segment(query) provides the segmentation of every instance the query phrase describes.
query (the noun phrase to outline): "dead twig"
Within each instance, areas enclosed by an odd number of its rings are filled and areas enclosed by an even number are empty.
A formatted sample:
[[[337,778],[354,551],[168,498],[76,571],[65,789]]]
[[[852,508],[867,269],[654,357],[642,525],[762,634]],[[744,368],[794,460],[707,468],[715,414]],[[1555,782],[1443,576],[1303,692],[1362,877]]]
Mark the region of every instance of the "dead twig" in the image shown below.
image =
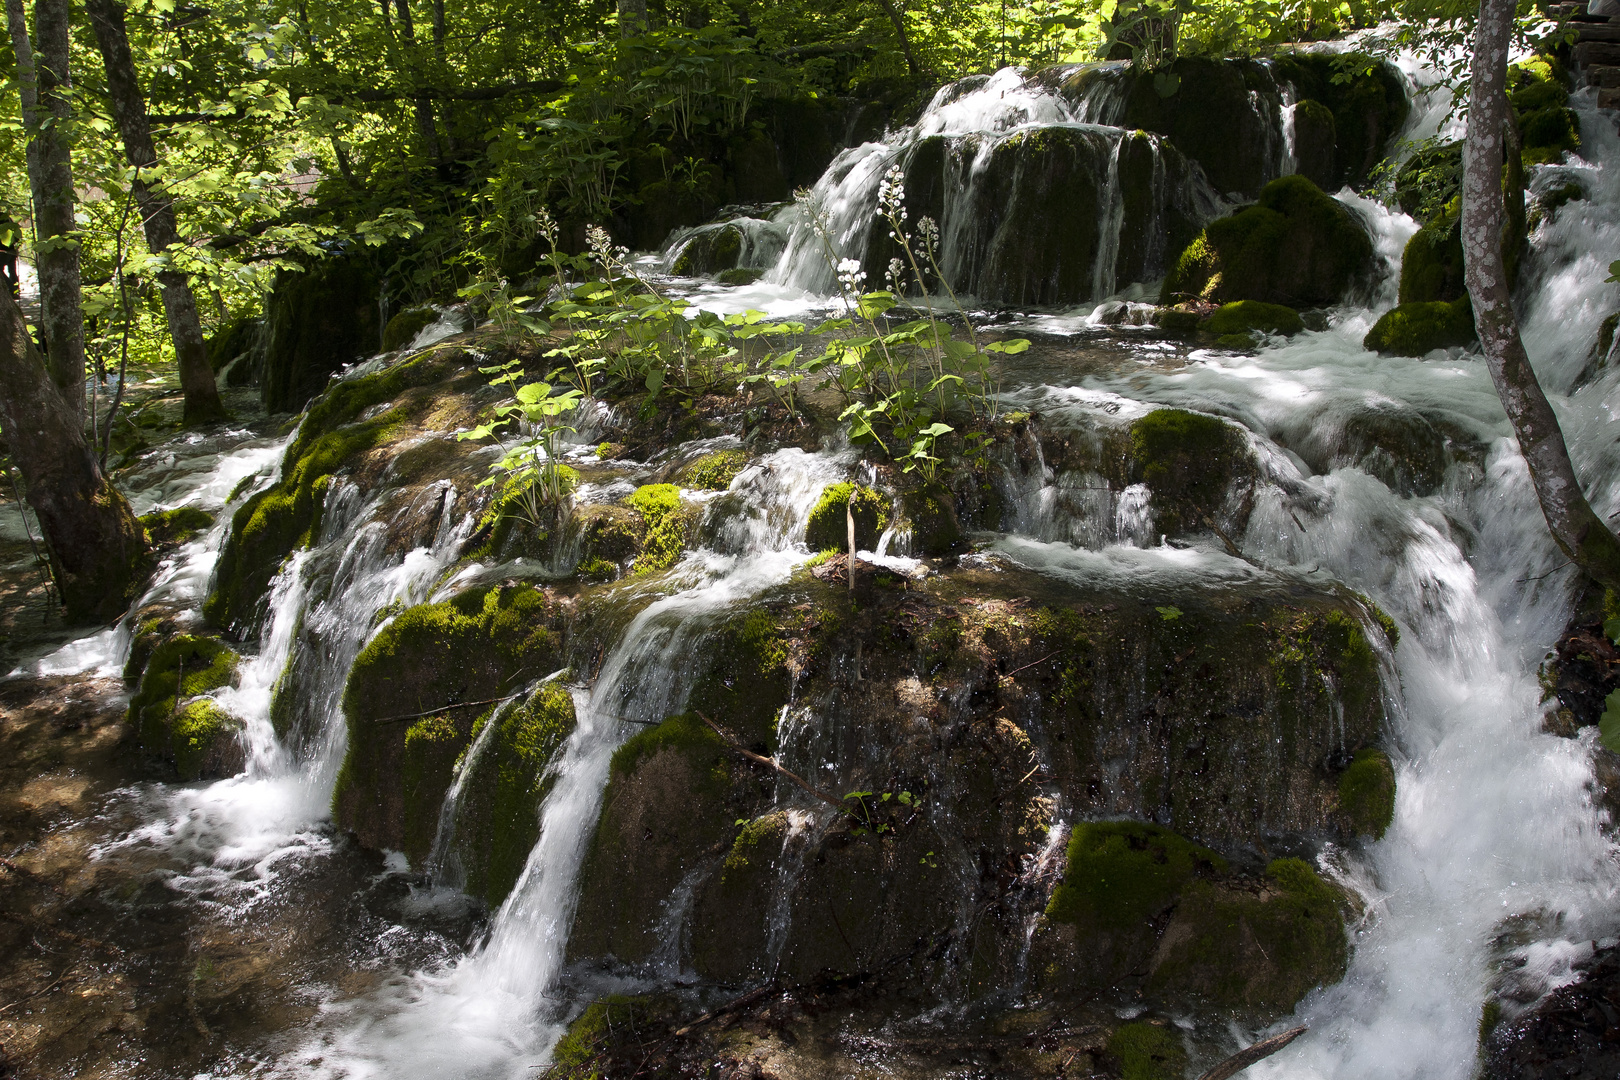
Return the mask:
[[[1036,666],[1060,654],[1061,650],[1056,650],[1037,660],[1006,673],[1002,678],[1009,678],[1023,671]]]
[[[700,711],[696,714],[726,742],[728,746],[736,752],[754,762],[768,766],[811,795],[843,810],[843,801],[808,784],[805,780],[781,765],[773,758],[757,754],[744,748],[705,714]]]
[[[777,984],[774,980],[747,993],[716,1009],[703,1014],[673,1033],[673,1037],[684,1037],[696,1028],[720,1017],[749,1007],[770,995],[777,989]]]
[[[1282,1049],[1308,1030],[1304,1025],[1255,1043],[1224,1060],[1203,1074],[1198,1080],[1226,1080],[1239,1072]]]

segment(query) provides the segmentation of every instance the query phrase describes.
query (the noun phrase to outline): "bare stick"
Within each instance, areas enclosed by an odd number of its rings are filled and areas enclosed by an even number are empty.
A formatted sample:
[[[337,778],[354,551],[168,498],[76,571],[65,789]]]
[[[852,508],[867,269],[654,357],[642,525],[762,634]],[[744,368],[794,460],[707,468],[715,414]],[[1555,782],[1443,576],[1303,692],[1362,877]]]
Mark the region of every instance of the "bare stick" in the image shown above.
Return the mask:
[[[856,528],[853,513],[853,506],[858,487],[852,487],[846,506],[846,519],[848,546],[848,567],[849,591],[853,594],[855,587],[856,544]]]
[[[757,754],[744,748],[705,714],[700,711],[696,714],[726,742],[731,749],[750,760],[768,766],[808,793],[838,808],[843,809],[843,801],[814,788],[803,779],[779,764],[775,759]]]
[[[1226,1080],[1250,1066],[1282,1049],[1308,1030],[1304,1025],[1257,1042],[1231,1056],[1204,1073],[1198,1080]]]

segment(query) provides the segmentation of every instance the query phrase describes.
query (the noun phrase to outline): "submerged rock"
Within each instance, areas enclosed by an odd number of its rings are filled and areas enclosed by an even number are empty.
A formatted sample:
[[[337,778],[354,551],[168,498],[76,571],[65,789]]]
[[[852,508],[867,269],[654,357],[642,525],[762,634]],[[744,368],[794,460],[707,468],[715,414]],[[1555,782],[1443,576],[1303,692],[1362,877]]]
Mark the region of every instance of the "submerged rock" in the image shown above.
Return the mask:
[[[1370,280],[1374,267],[1374,251],[1365,226],[1354,214],[1303,176],[1288,176],[1267,184],[1256,204],[1214,222],[1180,254],[1165,280],[1162,293],[1166,301],[1197,297],[1218,303],[1252,299],[1299,308],[1330,305],[1341,301],[1352,288]]]

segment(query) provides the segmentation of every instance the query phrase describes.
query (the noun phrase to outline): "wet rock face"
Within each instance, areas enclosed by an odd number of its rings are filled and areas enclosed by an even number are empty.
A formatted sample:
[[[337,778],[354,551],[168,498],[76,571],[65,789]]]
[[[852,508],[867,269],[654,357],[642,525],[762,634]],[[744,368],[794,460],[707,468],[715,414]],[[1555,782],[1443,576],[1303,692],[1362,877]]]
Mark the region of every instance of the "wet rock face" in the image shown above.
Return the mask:
[[[1266,186],[1256,204],[1211,223],[1201,236],[1182,252],[1164,282],[1163,295],[1166,301],[1192,297],[1219,303],[1253,299],[1300,308],[1332,305],[1342,300],[1351,289],[1370,280],[1374,269],[1374,249],[1365,227],[1355,215],[1303,176],[1284,177]]]
[[[1585,966],[1581,981],[1558,990],[1522,1016],[1489,1030],[1482,1024],[1484,1059],[1483,1076],[1490,1080],[1593,1080],[1615,1076],[1620,1066],[1620,950],[1611,948],[1599,951]]]
[[[694,710],[636,737],[619,752],[584,873],[570,956],[645,963],[680,925],[687,959],[704,977],[736,984],[774,973],[791,982],[860,975],[926,1001],[1010,988],[1029,976],[1056,995],[1133,980],[1159,999],[1216,1002],[1258,1014],[1288,1009],[1309,987],[1336,979],[1346,956],[1339,896],[1299,861],[1254,865],[1251,844],[1302,850],[1309,837],[1351,837],[1359,808],[1339,805],[1351,762],[1376,739],[1383,716],[1375,655],[1353,598],[1190,593],[1155,602],[1061,586],[1009,568],[999,573],[961,570],[903,588],[863,575],[853,610],[840,590],[797,582],[730,629],[692,699]],[[1199,856],[1161,898],[1108,932],[1046,915],[1060,879],[1084,891],[1087,869],[1066,863],[1058,822],[1123,817],[1159,823],[1129,827]],[[702,719],[715,721],[737,744],[774,758],[823,798],[738,753]],[[727,688],[724,679],[748,674],[747,650],[766,674]],[[1232,940],[1212,928],[1236,921],[1246,929]],[[1202,844],[1218,848],[1251,868],[1245,873]],[[1108,954],[1119,964],[1074,960]]]
[[[182,780],[214,779],[234,775],[244,766],[244,749],[239,739],[243,722],[219,706],[208,693],[235,683],[238,655],[215,638],[184,633],[166,633],[169,624],[161,616],[144,612],[124,678],[136,689],[129,704],[128,719],[146,752],[172,763]]]
[[[282,274],[267,302],[263,336],[261,391],[266,408],[272,412],[296,412],[302,408],[342,366],[376,351],[381,341],[377,273],[359,260],[335,257],[299,274]]]

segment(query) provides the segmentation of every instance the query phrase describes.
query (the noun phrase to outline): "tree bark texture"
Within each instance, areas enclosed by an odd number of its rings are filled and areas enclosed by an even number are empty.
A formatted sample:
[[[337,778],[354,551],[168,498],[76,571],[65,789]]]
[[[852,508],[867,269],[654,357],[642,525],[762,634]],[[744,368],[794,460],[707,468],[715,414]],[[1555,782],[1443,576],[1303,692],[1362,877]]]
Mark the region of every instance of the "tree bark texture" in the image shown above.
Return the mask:
[[[1570,560],[1598,582],[1620,593],[1620,542],[1593,510],[1579,483],[1554,412],[1531,367],[1512,305],[1511,282],[1504,254],[1503,146],[1513,123],[1506,94],[1506,71],[1515,0],[1482,0],[1478,17],[1465,151],[1462,234],[1466,280],[1478,333],[1495,388],[1513,428],[1553,539]]]
[[[37,98],[29,134],[34,147],[30,180],[34,203],[35,253],[41,303],[41,317],[51,377],[77,415],[83,412],[85,370],[79,248],[74,217],[75,199],[69,133],[71,121],[69,51],[69,0],[36,0],[33,63]],[[27,36],[24,24],[13,27],[13,40]],[[21,2],[8,0],[8,16],[14,3],[21,16]]]
[[[646,0],[617,0],[616,10],[621,38],[630,38],[646,33],[649,25]]]
[[[4,426],[11,454],[27,485],[27,500],[40,521],[51,560],[53,574],[70,619],[109,621],[125,612],[149,563],[146,533],[126,501],[102,473],[79,416],[57,388],[27,331],[21,310],[5,290],[0,290],[0,421]]]
[[[128,40],[123,7],[112,0],[87,0],[86,8],[104,63],[113,116],[122,138],[129,164],[137,170],[131,185],[141,213],[148,249],[157,255],[181,243],[172,199],[151,189],[139,172],[156,166],[158,160]],[[168,268],[157,275],[184,396],[184,423],[206,423],[226,416],[208,358],[195,296],[184,272]]]

